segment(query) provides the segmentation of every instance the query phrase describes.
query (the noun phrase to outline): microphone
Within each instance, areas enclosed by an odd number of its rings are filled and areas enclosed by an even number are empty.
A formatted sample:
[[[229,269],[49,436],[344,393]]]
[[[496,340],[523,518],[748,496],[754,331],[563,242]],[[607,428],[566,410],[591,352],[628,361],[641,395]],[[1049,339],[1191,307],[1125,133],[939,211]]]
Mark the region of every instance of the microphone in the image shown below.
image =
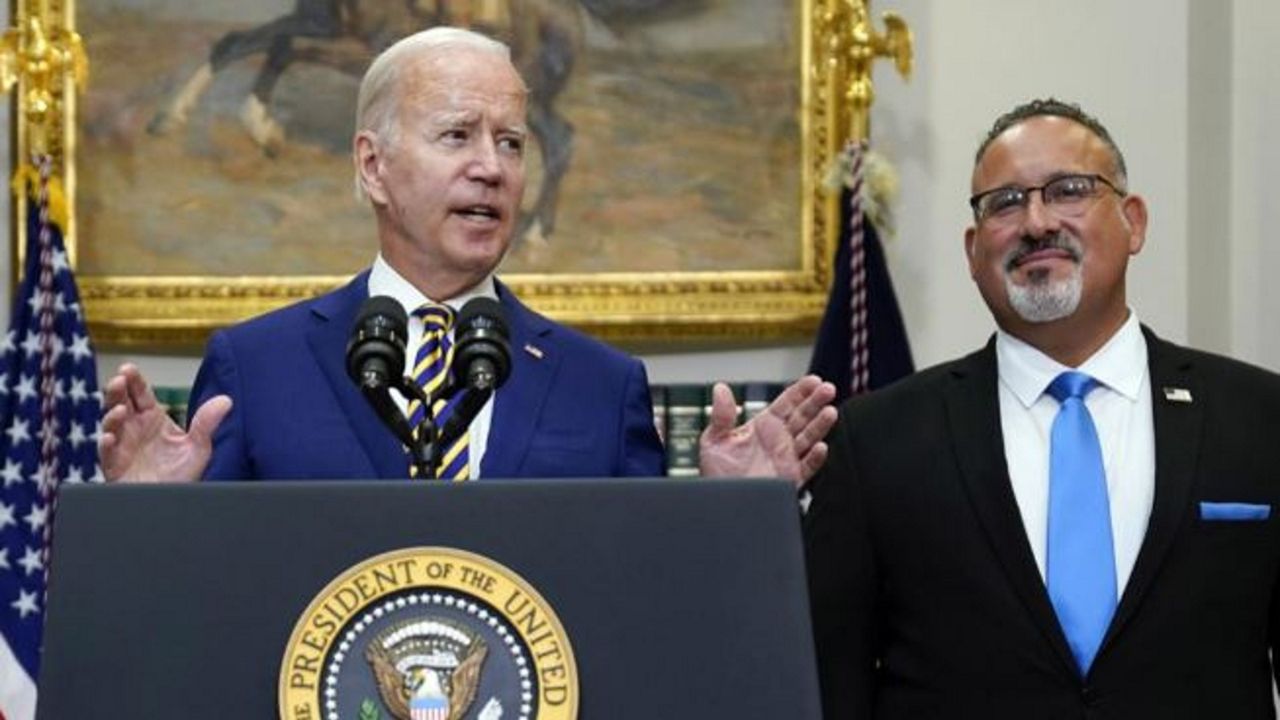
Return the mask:
[[[494,392],[509,377],[511,364],[507,325],[504,311],[499,302],[489,298],[474,298],[466,303],[459,312],[455,327],[454,353],[452,368],[452,376],[455,390],[465,388],[467,392],[441,429],[440,436],[441,447],[448,448],[463,434]]]
[[[407,314],[398,302],[386,295],[367,298],[359,310],[346,351],[347,373],[360,388],[389,388],[398,385],[405,364],[405,339],[407,335]]]
[[[486,393],[495,390],[504,383],[510,373],[510,355],[509,334],[504,311],[500,303],[493,299],[480,297],[468,301],[459,312],[455,327],[453,377],[467,389]]]
[[[413,432],[408,422],[388,392],[393,388],[401,388],[405,358],[405,339],[407,335],[407,315],[399,303],[388,296],[374,296],[366,300],[359,310],[346,351],[346,367],[348,374],[385,424],[389,426],[401,441],[410,447],[414,447]]]

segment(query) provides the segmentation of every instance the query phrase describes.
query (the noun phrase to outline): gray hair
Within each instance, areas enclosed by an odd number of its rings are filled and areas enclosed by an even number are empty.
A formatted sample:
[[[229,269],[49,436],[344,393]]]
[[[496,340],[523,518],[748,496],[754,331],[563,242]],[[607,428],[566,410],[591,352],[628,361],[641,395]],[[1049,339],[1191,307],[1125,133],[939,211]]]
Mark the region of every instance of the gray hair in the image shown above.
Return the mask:
[[[383,143],[393,141],[396,130],[395,118],[400,98],[398,83],[400,69],[410,62],[412,58],[452,47],[469,48],[494,54],[510,62],[511,52],[506,44],[482,34],[457,27],[437,26],[405,37],[390,46],[375,58],[364,75],[359,88],[356,114],[355,131],[371,130]],[[365,197],[357,158],[355,172],[355,194],[358,200],[364,201]]]
[[[1102,141],[1111,154],[1115,173],[1122,186],[1127,182],[1127,169],[1123,155],[1117,144],[1103,124],[1076,104],[1050,97],[1043,99],[1035,99],[1022,104],[999,117],[978,147],[975,158],[975,165],[980,163],[986,150],[995,139],[1012,127],[1035,117],[1053,116],[1068,119],[1084,127]]]

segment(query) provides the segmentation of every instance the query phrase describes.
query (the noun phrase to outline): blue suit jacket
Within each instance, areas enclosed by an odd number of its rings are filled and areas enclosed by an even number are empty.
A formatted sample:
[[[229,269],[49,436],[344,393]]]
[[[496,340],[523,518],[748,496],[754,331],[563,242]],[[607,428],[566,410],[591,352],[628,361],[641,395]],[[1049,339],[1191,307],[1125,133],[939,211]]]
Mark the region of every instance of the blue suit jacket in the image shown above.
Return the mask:
[[[216,394],[229,394],[235,405],[215,434],[213,455],[205,479],[346,479],[407,477],[408,456],[390,430],[385,427],[345,372],[345,349],[356,314],[367,294],[367,271],[332,293],[279,310],[213,334],[191,393],[192,409]],[[527,309],[500,283],[498,296],[506,311],[511,332],[512,370],[508,381],[496,392],[487,448],[481,464],[481,477],[656,476],[665,474],[665,456],[654,426],[647,375],[641,362]]]

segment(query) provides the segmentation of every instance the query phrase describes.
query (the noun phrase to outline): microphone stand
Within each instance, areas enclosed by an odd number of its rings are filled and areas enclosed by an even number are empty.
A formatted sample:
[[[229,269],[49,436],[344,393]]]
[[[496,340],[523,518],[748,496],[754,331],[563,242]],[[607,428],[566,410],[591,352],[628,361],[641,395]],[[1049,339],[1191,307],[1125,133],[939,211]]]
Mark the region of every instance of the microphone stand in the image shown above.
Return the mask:
[[[437,398],[427,393],[410,377],[402,377],[400,388],[405,397],[418,400],[424,409],[422,420],[412,434],[411,442],[407,444],[419,476],[434,479],[442,456],[466,431],[506,376],[499,374],[492,357],[477,357],[465,362],[466,378],[465,383],[459,383],[451,370]],[[464,391],[464,396],[442,428],[437,428],[434,406],[436,400],[453,398],[459,391]]]
[[[359,379],[358,385],[362,394],[374,409],[376,414],[387,424],[396,436],[407,447],[413,445],[413,429],[393,400],[389,392],[393,388],[401,390],[402,394],[406,391],[400,386],[388,383],[388,378],[383,374],[376,371],[366,371]]]
[[[411,402],[415,400],[419,402],[424,411],[422,420],[416,427],[410,430],[408,442],[405,443],[409,450],[411,462],[417,470],[418,476],[423,478],[434,479],[444,448],[449,446],[438,442],[437,433],[433,412],[434,398],[423,390],[412,378],[405,376],[397,389]],[[406,418],[405,427],[409,426]]]
[[[417,468],[419,476],[434,479],[444,452],[468,430],[470,425],[493,393],[492,386],[484,389],[469,388],[443,428],[437,427],[432,409],[435,400],[451,398],[459,391],[464,389],[449,381],[438,397],[432,397],[408,377],[403,382],[407,396],[422,403],[426,411],[412,435],[412,442],[407,444],[410,450],[411,460]]]
[[[468,430],[470,425],[492,395],[500,381],[492,360],[484,357],[478,357],[467,363],[465,388],[460,388],[454,383],[452,375],[446,386],[446,397],[452,397],[459,389],[464,390],[465,394],[458,406],[440,431],[439,445],[443,450],[450,447]]]
[[[481,390],[470,387],[440,432],[439,444],[440,448],[449,448],[468,430],[470,425],[493,393],[492,389]]]

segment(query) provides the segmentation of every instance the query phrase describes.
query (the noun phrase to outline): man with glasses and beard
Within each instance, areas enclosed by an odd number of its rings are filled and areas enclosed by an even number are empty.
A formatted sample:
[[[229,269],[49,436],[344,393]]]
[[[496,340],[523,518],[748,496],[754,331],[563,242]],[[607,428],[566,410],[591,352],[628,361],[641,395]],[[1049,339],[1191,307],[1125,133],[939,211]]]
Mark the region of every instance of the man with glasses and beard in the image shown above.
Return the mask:
[[[846,404],[828,440],[830,459],[812,482],[805,523],[812,606],[826,718],[1274,718],[1272,651],[1280,640],[1280,541],[1272,508],[1280,499],[1276,444],[1280,437],[1280,377],[1245,364],[1170,344],[1142,326],[1125,299],[1125,268],[1146,241],[1147,209],[1142,197],[1129,192],[1124,157],[1104,126],[1076,106],[1051,99],[1029,102],[1000,117],[978,149],[972,179],[973,225],[964,232],[969,270],[999,329],[983,349]]]

